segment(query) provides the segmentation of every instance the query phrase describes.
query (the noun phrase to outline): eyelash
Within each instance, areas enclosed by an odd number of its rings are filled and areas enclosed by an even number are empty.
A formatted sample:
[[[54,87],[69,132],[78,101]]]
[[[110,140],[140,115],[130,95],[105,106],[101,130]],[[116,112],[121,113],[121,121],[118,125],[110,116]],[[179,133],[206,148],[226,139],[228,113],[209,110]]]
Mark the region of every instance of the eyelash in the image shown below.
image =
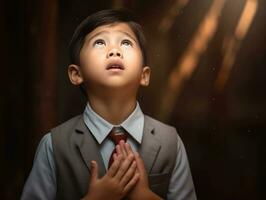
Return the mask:
[[[121,43],[122,45],[126,43],[127,43],[127,46],[132,46],[132,42],[129,40],[123,40]]]
[[[95,46],[96,45],[101,45],[105,44],[105,41],[101,39],[99,39],[95,41],[93,45]],[[100,43],[102,44],[99,44]]]
[[[93,44],[93,46],[100,45],[105,45],[106,44],[104,40],[100,39],[96,40]],[[124,45],[126,42],[126,46],[133,46],[133,44],[130,40],[126,39],[124,40],[122,40],[121,45]]]

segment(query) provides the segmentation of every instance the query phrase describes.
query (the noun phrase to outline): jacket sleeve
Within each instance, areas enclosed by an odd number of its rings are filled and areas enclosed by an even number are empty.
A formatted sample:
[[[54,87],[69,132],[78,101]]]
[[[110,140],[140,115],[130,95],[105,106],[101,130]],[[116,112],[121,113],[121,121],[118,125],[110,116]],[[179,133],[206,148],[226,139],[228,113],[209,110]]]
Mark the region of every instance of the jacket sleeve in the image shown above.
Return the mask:
[[[51,138],[51,134],[49,133],[43,137],[38,146],[35,156],[32,169],[26,182],[24,186],[21,198],[21,200],[37,199],[40,200],[54,200],[56,197],[56,184],[55,165],[53,155],[52,143]]]
[[[177,156],[174,169],[172,173],[168,190],[167,199],[170,200],[197,200],[196,195],[192,178],[188,161],[186,153],[185,148],[181,139],[177,133],[177,143],[178,141],[177,150]]]

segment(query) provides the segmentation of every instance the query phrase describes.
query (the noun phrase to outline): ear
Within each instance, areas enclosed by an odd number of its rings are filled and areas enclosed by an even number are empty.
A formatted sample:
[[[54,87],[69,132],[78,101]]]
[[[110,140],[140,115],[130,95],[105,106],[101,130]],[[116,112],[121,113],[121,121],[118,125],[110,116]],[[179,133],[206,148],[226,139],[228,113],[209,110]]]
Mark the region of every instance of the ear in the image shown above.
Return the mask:
[[[146,67],[143,67],[141,76],[140,85],[144,86],[148,86],[149,85],[151,70],[149,66],[144,66]]]
[[[83,78],[81,73],[80,66],[73,64],[72,64],[68,66],[68,75],[70,80],[73,85],[79,85],[83,82]]]

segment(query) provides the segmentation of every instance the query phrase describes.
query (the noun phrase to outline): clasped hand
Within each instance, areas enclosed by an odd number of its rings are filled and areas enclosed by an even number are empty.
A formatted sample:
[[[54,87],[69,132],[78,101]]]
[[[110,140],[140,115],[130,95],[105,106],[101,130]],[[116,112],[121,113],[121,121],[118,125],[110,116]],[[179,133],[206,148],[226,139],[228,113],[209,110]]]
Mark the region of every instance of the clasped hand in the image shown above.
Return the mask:
[[[125,143],[124,141],[120,141],[119,145],[116,146],[116,151],[117,153],[113,155],[114,161],[110,168],[108,169],[106,174],[101,178],[98,177],[98,166],[95,161],[91,161],[91,179],[88,187],[88,191],[86,195],[82,200],[119,200],[125,197],[131,200],[138,199],[156,200],[160,198],[156,195],[149,189],[147,175],[145,169],[144,164],[142,160],[137,152],[133,152],[129,144]]]

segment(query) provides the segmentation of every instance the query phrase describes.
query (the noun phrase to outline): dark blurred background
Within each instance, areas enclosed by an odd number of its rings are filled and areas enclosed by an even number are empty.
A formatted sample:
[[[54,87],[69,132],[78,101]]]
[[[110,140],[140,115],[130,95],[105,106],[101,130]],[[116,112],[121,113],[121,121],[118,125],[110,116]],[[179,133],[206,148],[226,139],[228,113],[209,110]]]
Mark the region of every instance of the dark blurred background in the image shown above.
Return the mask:
[[[86,16],[101,9],[121,7],[131,9],[139,17],[148,40],[149,63],[152,68],[152,81],[150,86],[140,91],[139,99],[144,112],[176,127],[186,146],[198,199],[203,200],[249,200],[266,199],[265,184],[266,175],[265,148],[264,142],[266,138],[266,95],[265,91],[266,81],[266,1],[260,0],[140,0],[87,1],[83,0],[1,0],[0,5],[0,53],[1,57],[0,142],[1,151],[0,178],[0,199],[19,199],[23,185],[30,171],[36,148],[41,137],[56,125],[82,112],[85,105],[85,100],[78,89],[71,85],[67,78],[68,52],[68,43],[75,28]]]

